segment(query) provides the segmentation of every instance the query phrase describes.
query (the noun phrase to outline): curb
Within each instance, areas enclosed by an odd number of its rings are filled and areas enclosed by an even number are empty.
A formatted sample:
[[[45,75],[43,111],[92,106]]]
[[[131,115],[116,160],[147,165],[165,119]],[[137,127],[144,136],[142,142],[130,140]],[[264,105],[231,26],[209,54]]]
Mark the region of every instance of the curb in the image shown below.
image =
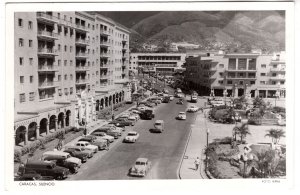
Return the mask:
[[[176,172],[177,172],[177,175],[178,179],[182,179],[180,174],[183,161],[187,148],[190,140],[193,129],[191,128],[189,133],[187,142],[186,142],[184,151],[182,155],[181,160]],[[195,116],[194,123],[196,119],[196,118]]]

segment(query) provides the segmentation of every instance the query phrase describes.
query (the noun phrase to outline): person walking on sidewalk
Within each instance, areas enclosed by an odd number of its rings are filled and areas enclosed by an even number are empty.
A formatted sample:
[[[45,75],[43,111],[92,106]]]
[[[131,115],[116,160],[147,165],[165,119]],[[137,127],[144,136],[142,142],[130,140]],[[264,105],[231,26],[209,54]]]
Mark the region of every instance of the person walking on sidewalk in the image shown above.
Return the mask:
[[[200,163],[200,161],[199,157],[197,157],[194,163],[195,163],[195,170],[197,171],[199,167]]]

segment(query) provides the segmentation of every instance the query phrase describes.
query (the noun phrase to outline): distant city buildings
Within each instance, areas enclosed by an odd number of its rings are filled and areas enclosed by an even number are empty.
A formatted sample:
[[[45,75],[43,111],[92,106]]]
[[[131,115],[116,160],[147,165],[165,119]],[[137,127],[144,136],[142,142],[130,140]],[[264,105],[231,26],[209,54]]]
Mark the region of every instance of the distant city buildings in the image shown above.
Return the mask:
[[[239,97],[243,95],[247,95],[253,97],[273,98],[278,97],[284,98],[286,96],[285,85],[285,52],[272,55],[265,55],[257,53],[240,53],[222,54],[202,53],[196,57],[194,56],[187,57],[185,66],[186,70],[185,75],[185,82],[194,89],[197,89],[201,95],[225,96]]]
[[[114,105],[119,104],[131,96],[128,86],[129,46],[129,30],[110,19],[91,12],[16,12],[14,28],[15,45],[14,68],[15,72],[14,85],[15,109],[14,128],[16,145],[25,145],[30,141],[35,140],[58,129],[69,126],[74,126],[78,127],[97,120],[97,112],[102,110],[109,109]]]
[[[187,49],[195,49],[199,48],[199,45],[198,44],[194,44],[183,42],[179,42],[177,43],[171,43],[170,46],[170,50],[173,51],[178,51],[178,47],[181,47]]]
[[[138,72],[138,71],[149,72],[157,73],[163,75],[172,75],[176,70],[180,70],[183,69],[182,65],[184,64],[186,55],[185,53],[130,53],[130,58],[129,71],[131,71],[135,74],[139,73]]]

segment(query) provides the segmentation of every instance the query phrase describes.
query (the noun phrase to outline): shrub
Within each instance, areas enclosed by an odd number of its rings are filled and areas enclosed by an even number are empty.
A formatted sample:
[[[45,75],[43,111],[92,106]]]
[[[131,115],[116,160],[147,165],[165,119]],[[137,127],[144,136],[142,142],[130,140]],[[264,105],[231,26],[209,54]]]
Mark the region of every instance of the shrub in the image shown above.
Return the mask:
[[[21,162],[21,159],[22,153],[20,149],[14,149],[14,162]]]
[[[248,120],[248,124],[255,125],[261,125],[262,123],[262,119],[257,117],[250,117]]]
[[[277,113],[285,113],[286,111],[287,110],[283,107],[279,107],[277,106],[272,108],[272,112]]]

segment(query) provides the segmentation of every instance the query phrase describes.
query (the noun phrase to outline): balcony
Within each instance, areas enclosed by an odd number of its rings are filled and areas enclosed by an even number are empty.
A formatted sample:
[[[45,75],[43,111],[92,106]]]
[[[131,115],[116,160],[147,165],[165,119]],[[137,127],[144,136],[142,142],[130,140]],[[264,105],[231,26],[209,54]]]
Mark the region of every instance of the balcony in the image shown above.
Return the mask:
[[[76,39],[75,41],[75,45],[86,46],[90,45],[89,44],[89,40],[81,39]]]
[[[100,47],[104,48],[108,48],[110,45],[111,44],[107,41],[101,41],[100,43]]]
[[[107,53],[100,53],[100,57],[103,58],[109,58],[109,54]]]
[[[87,53],[79,52],[75,54],[75,57],[78,59],[84,59],[88,58],[88,54]]]
[[[41,73],[54,73],[59,70],[54,66],[52,65],[39,65],[38,68],[38,72]]]
[[[283,75],[277,75],[279,76],[274,76],[270,77],[270,80],[278,81],[282,81],[285,80],[285,76]]]
[[[40,56],[53,57],[57,55],[54,50],[55,49],[49,48],[38,48],[38,55]]]
[[[54,81],[46,81],[44,82],[39,82],[38,87],[39,89],[43,89],[52,88],[56,87],[56,85]]]
[[[101,74],[100,76],[100,80],[107,80],[108,79],[108,75],[106,74]]]
[[[37,37],[40,39],[50,40],[51,41],[56,40],[58,39],[57,34],[49,31],[42,30],[38,30]]]
[[[84,72],[89,71],[89,67],[85,66],[76,66],[75,69],[76,72]]]
[[[257,70],[255,69],[237,69],[233,70],[227,69],[226,72],[257,72]]]
[[[122,51],[123,53],[126,52],[127,48],[122,48]]]
[[[84,85],[88,83],[89,83],[88,79],[77,79],[75,84],[78,85]]]
[[[42,12],[37,12],[36,17],[37,15],[37,19],[39,22],[43,22],[54,25],[57,21],[56,18],[49,14]]]
[[[126,40],[122,40],[122,44],[126,44],[127,41]]]
[[[277,67],[275,68],[271,67],[270,70],[272,72],[285,72],[285,67]]]
[[[84,25],[76,23],[74,26],[75,30],[80,31],[85,33],[89,31],[88,30]]]
[[[100,64],[100,69],[108,69],[110,67],[106,64],[102,64],[101,66]]]
[[[110,36],[109,31],[102,29],[100,29],[100,36],[102,36],[106,37]]]

